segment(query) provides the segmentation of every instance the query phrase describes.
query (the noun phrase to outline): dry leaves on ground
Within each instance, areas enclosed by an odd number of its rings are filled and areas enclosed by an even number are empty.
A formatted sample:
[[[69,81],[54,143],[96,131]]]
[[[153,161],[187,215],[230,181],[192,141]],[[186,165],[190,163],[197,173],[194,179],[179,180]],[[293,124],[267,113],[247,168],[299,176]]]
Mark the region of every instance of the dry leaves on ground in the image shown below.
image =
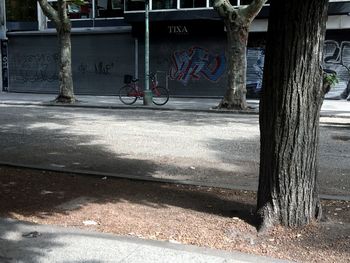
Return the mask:
[[[312,225],[300,230],[277,227],[269,234],[259,235],[254,225],[255,193],[247,191],[236,191],[216,188],[147,182],[59,173],[7,167],[3,166],[0,170],[0,216],[14,218],[37,223],[76,227],[123,235],[128,235],[144,238],[222,249],[230,251],[237,250],[244,252],[303,262],[349,262],[350,254],[349,248],[350,240],[350,202],[340,201],[322,201],[326,220],[318,224]]]

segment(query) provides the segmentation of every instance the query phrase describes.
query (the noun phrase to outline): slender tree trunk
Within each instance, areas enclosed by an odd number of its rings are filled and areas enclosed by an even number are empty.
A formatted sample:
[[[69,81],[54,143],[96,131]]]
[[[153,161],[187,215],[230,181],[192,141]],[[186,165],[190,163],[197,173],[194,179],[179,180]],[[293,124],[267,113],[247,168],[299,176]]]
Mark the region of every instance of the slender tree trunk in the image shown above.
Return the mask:
[[[247,109],[246,96],[246,67],[247,69],[246,53],[248,37],[249,28],[249,24],[235,22],[234,24],[229,21],[225,21],[227,32],[228,50],[227,48],[228,63],[228,67],[227,71],[228,75],[228,87],[225,95],[220,103],[219,108],[236,109]]]
[[[59,66],[59,94],[55,101],[65,103],[74,103],[75,101],[73,83],[72,75],[71,56],[71,25],[70,20],[67,14],[67,0],[57,0],[57,10],[52,7],[47,0],[37,0],[39,3],[44,13],[50,20],[54,22],[56,29],[59,42],[60,55]]]
[[[228,63],[228,86],[224,97],[218,106],[219,108],[247,110],[246,95],[246,69],[247,65],[246,56],[246,50],[248,38],[248,34],[250,25],[254,19],[256,17],[267,0],[252,0],[250,4],[246,6],[238,8],[234,7],[229,0],[215,0],[213,5],[219,15],[223,18],[227,32],[228,45],[227,49]]]
[[[60,54],[60,59],[59,86],[60,92],[56,100],[57,102],[68,103],[75,103],[72,74],[71,57],[71,25],[70,20],[67,14],[67,4],[66,0],[58,0],[58,9],[59,23],[56,23],[56,29],[58,34]]]
[[[60,54],[59,67],[60,68],[59,73],[59,86],[60,92],[55,101],[66,103],[73,103],[75,100],[73,89],[72,69],[71,62],[71,41],[70,24],[63,23],[61,27],[58,30],[58,34]]]
[[[328,0],[290,0],[278,1],[271,1],[268,35],[268,43],[266,52],[262,98],[260,102],[260,126],[261,138],[260,171],[257,210],[261,230],[276,224],[292,227],[303,226],[321,217],[321,209],[317,187],[317,157],[319,138],[319,123],[320,111],[327,85],[323,85],[322,60],[323,46],[327,14]]]

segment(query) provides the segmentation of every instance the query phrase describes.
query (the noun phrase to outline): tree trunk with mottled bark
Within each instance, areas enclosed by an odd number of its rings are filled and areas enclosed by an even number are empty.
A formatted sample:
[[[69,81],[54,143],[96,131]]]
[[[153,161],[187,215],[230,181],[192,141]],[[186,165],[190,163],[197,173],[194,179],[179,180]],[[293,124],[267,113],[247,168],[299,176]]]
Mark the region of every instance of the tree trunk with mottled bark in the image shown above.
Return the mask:
[[[228,0],[216,0],[214,3],[214,7],[223,19],[227,32],[227,53],[228,65],[227,74],[228,80],[226,92],[218,107],[219,108],[234,109],[238,109],[242,110],[247,109],[246,96],[246,72],[247,64],[246,53],[249,29],[250,25],[255,17],[257,16],[266,0],[255,0],[249,5],[238,9],[233,7]]]
[[[312,221],[321,217],[321,208],[318,195],[317,182],[317,177],[319,134],[319,124],[320,110],[328,84],[323,83],[322,60],[323,46],[327,15],[328,0],[288,0],[280,1],[271,1],[268,34],[268,41],[266,53],[262,97],[260,103],[260,127],[261,137],[260,170],[257,209],[257,214],[260,221],[260,229],[265,229],[277,224],[290,227],[298,227],[308,224]]]
[[[74,103],[75,99],[73,85],[72,71],[71,60],[71,25],[70,20],[67,14],[67,4],[65,0],[57,0],[57,11],[45,0],[38,0],[39,3],[44,13],[49,19],[53,21],[56,27],[59,43],[60,54],[59,63],[59,95],[54,101],[64,103]]]

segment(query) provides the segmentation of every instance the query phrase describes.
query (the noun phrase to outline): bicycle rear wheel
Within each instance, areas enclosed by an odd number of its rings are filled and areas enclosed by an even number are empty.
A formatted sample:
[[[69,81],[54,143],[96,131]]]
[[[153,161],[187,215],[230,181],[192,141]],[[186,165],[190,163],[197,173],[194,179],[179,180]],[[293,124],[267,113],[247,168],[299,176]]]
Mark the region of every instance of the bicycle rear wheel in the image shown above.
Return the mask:
[[[152,99],[153,103],[160,106],[165,104],[168,102],[169,98],[169,93],[167,89],[163,87],[159,86],[156,87],[151,89],[153,94]]]
[[[134,87],[133,87],[130,85],[125,85],[127,86],[123,86],[119,91],[119,98],[121,102],[127,105],[130,105],[136,102],[137,98],[137,92]]]

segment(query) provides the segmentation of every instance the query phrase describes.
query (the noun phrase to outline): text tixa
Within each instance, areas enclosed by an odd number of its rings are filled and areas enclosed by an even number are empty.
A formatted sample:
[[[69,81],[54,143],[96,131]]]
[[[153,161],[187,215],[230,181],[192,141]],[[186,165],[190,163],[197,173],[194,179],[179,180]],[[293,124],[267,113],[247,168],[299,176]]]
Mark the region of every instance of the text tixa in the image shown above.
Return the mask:
[[[183,25],[169,25],[168,28],[168,33],[171,34],[187,34],[189,33],[187,27]]]

